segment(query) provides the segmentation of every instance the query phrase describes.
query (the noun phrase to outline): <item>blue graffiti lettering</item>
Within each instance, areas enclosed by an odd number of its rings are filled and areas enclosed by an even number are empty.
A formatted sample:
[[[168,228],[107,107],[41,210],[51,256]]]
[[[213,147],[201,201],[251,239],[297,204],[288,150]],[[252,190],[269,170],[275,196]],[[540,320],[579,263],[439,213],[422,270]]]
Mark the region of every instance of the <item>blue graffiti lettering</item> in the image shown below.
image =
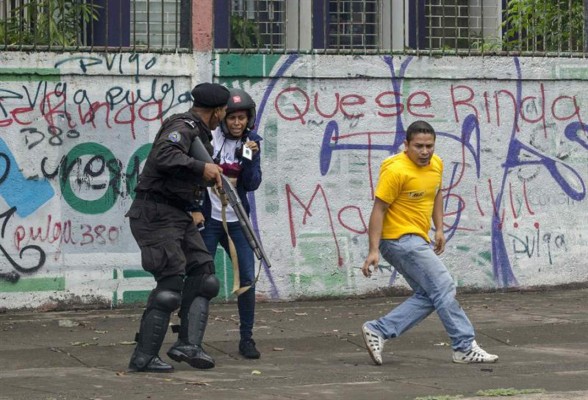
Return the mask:
[[[4,161],[4,165],[0,165],[4,170],[2,174],[3,179],[0,182],[0,196],[2,196],[9,207],[16,207],[16,213],[21,217],[26,217],[34,212],[54,196],[54,190],[49,182],[45,179],[41,179],[35,180],[26,178],[19,169],[14,157],[4,141],[0,138],[0,158]]]

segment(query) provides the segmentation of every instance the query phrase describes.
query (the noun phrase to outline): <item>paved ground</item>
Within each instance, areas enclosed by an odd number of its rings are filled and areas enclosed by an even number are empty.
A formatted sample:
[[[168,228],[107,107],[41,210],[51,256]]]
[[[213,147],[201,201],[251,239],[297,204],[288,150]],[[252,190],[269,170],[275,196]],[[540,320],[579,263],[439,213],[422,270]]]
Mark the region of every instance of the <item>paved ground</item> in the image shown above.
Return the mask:
[[[421,398],[427,399],[474,398],[482,389],[497,394],[512,387],[515,394],[507,399],[588,399],[588,289],[525,292],[462,294],[459,299],[477,329],[478,341],[484,348],[501,356],[498,364],[460,365],[451,363],[451,353],[446,336],[435,314],[404,336],[386,343],[383,366],[374,366],[366,351],[359,330],[363,321],[381,315],[400,302],[403,297],[353,299],[259,304],[255,336],[263,358],[255,361],[242,359],[237,352],[238,331],[235,304],[213,304],[205,346],[218,362],[215,369],[204,371],[192,369],[185,363],[177,364],[174,374],[135,374],[125,372],[133,346],[132,342],[142,309],[130,309],[27,313],[7,312],[0,314],[0,400],[120,399],[125,400],[154,399],[342,399],[397,400]],[[161,357],[169,361],[164,353],[175,339],[169,331]],[[538,393],[522,395],[523,389]]]

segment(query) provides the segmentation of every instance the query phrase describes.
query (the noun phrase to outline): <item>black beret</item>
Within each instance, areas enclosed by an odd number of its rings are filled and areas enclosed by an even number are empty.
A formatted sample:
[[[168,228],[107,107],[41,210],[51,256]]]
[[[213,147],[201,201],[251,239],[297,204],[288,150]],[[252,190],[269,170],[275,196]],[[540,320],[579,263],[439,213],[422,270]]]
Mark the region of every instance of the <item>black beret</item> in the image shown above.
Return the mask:
[[[226,87],[216,83],[202,83],[195,86],[191,93],[193,98],[193,107],[212,108],[221,107],[226,105],[229,99],[230,93]]]

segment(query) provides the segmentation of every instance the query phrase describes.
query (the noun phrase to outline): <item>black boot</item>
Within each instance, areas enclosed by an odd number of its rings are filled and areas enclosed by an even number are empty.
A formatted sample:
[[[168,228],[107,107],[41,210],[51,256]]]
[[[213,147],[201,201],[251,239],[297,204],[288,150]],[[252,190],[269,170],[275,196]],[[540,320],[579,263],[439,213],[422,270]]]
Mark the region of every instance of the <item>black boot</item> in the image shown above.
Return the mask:
[[[129,365],[129,372],[145,372],[166,373],[174,371],[174,367],[171,365],[165,362],[158,356],[153,356],[145,354],[141,352],[136,348],[131,358]]]
[[[200,369],[207,369],[214,368],[215,364],[213,358],[206,353],[202,347],[202,342],[207,324],[208,319],[209,299],[202,297],[196,297],[187,310],[185,308],[180,310],[181,326],[180,324],[178,341],[170,348],[167,354],[173,360],[179,362],[187,362],[190,366]]]
[[[146,309],[143,314],[140,325],[140,329],[135,338],[137,345],[133,353],[128,367],[131,372],[171,372],[174,370],[173,366],[161,360],[158,354],[164,339],[169,323],[171,310],[172,308],[167,305],[171,302],[179,301],[179,294],[173,292],[161,291],[153,294],[150,298]]]
[[[260,352],[256,349],[256,345],[254,339],[248,338],[250,339],[241,339],[239,345],[239,353],[246,358],[251,359],[260,359]]]

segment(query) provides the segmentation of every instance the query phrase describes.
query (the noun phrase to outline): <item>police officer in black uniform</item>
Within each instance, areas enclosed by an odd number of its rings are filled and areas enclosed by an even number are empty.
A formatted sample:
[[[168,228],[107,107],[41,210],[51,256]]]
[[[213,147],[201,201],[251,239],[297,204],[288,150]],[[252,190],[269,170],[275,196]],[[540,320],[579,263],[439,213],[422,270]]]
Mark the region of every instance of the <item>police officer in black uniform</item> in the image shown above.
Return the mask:
[[[142,267],[153,275],[157,283],[148,298],[136,339],[137,344],[130,361],[129,370],[137,372],[172,372],[175,368],[158,357],[169,323],[171,314],[179,307],[180,326],[178,339],[166,354],[177,363],[183,361],[195,368],[205,369],[214,367],[214,360],[202,349],[202,342],[208,319],[209,301],[217,295],[220,287],[212,259],[190,214],[190,209],[203,200],[204,186],[221,186],[221,169],[217,165],[198,160],[189,155],[189,148],[197,136],[212,155],[211,133],[225,117],[229,93],[228,89],[216,83],[201,83],[192,90],[193,106],[188,112],[174,115],[165,120],[158,133],[140,176],[136,189],[136,197],[126,215],[129,219],[131,231],[141,250]]]

